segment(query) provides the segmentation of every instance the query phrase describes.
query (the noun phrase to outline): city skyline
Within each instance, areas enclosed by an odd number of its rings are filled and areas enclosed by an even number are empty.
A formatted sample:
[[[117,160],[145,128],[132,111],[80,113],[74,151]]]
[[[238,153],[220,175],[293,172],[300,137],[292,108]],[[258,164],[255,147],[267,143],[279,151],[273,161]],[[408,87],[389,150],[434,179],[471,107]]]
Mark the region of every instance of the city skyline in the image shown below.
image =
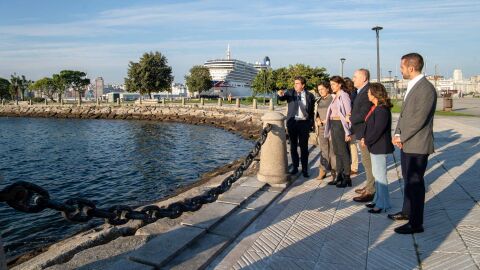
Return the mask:
[[[230,44],[233,58],[253,63],[268,55],[271,59],[273,68],[299,63],[324,67],[331,75],[340,74],[340,58],[345,58],[344,74],[351,77],[354,70],[360,67],[370,68],[372,77],[376,77],[376,47],[375,32],[370,29],[377,24],[383,27],[380,33],[380,52],[382,76],[389,76],[388,70],[400,78],[399,60],[402,55],[409,52],[418,52],[426,58],[426,74],[434,74],[436,64],[440,75],[450,77],[454,69],[462,69],[465,79],[480,73],[480,57],[476,49],[480,41],[480,17],[480,4],[477,0],[445,1],[390,1],[383,3],[367,0],[328,1],[328,3],[273,1],[252,2],[226,1],[134,1],[94,1],[90,0],[78,2],[46,1],[21,1],[0,3],[0,77],[9,78],[12,73],[23,74],[34,80],[56,73],[63,69],[75,69],[87,72],[89,78],[103,77],[107,83],[122,83],[127,71],[129,61],[137,62],[144,52],[159,51],[166,56],[175,76],[175,82],[183,82],[184,76],[193,65],[201,65],[207,60],[225,57],[226,47]]]

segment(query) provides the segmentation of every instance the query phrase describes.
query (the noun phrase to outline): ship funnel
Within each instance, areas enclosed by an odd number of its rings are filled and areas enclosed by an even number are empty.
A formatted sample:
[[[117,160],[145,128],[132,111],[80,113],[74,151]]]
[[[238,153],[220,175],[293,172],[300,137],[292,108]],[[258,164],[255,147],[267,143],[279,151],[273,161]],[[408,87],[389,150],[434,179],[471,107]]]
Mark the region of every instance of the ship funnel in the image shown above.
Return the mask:
[[[230,46],[228,43],[227,48],[227,60],[230,60],[231,58]]]

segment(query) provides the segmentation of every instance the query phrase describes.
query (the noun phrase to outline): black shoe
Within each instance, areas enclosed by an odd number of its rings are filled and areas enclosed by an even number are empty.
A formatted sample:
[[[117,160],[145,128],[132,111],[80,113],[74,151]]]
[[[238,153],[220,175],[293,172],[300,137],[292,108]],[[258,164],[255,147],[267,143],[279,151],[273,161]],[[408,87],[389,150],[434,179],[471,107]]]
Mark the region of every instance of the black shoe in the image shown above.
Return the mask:
[[[342,173],[338,173],[334,179],[335,180],[333,180],[329,182],[328,181],[328,185],[335,185],[342,182],[343,181],[343,177]]]
[[[374,208],[375,207],[375,203],[367,203],[365,206],[368,208]]]
[[[403,214],[402,212],[397,212],[399,213],[392,214],[388,214],[388,218],[394,220],[408,220],[409,218],[408,216]]]
[[[420,233],[424,232],[424,230],[423,226],[413,227],[408,223],[394,229],[395,232],[399,234],[409,234]]]
[[[336,187],[339,188],[344,188],[348,186],[350,187],[352,186],[352,182],[350,176],[351,175],[343,175],[343,180],[339,183],[336,184]]]
[[[378,208],[377,209],[371,208],[373,209],[369,209],[368,212],[373,214],[377,214],[382,212],[383,210],[384,212],[384,209]]]
[[[290,172],[289,170],[289,174],[294,175],[298,173],[298,171],[299,173],[298,168],[296,168],[292,169]]]
[[[309,176],[309,175],[307,171],[303,171],[302,173],[304,178],[308,178]]]

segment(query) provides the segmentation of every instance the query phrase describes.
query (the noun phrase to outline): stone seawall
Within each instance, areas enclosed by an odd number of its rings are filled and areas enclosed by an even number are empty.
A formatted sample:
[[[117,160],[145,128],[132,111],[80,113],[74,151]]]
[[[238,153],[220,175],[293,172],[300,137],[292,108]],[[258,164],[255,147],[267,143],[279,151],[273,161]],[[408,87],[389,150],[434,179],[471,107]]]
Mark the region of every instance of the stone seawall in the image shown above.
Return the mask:
[[[0,106],[0,116],[19,117],[41,117],[64,118],[99,119],[147,120],[181,122],[196,125],[200,124],[215,126],[238,134],[247,139],[257,139],[262,126],[261,117],[265,111],[244,108],[228,107],[189,105],[157,105],[84,105],[80,106],[74,105],[34,105],[26,106],[10,105]]]

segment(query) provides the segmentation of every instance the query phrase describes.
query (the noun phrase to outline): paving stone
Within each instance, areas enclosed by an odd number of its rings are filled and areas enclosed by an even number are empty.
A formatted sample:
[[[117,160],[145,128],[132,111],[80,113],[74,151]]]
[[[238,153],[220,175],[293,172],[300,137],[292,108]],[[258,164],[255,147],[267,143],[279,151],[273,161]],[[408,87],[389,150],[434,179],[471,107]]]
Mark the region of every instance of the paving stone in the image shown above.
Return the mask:
[[[152,266],[147,265],[139,263],[125,259],[122,259],[110,265],[106,266],[104,267],[106,268],[97,268],[95,269],[114,270],[152,270],[156,269]]]
[[[366,269],[384,269],[387,264],[389,269],[414,269],[419,267],[417,261],[417,256],[415,250],[409,250],[399,249],[392,246],[388,248],[382,247],[376,247],[369,249],[367,261],[367,265]]]
[[[230,215],[224,219],[217,225],[212,229],[208,230],[215,234],[221,235],[230,239],[234,238],[250,224],[260,213],[257,211],[245,209],[238,208]]]
[[[187,244],[193,241],[198,237],[205,233],[205,229],[187,226],[177,226],[175,229],[154,238],[128,256],[129,259],[138,262],[159,267],[160,267],[179,252],[185,248]]]
[[[420,257],[423,270],[437,269],[441,270],[445,270],[452,269],[450,270],[471,269],[477,269],[475,262],[469,254],[453,253],[446,253],[434,252],[432,253],[420,253]]]
[[[264,269],[266,268],[268,264],[268,260],[269,256],[260,252],[256,252],[251,250],[247,250],[239,260],[234,263],[232,269],[239,270],[239,269],[256,270]]]
[[[424,233],[416,234],[414,236],[419,250],[423,252],[436,251],[453,252],[466,253],[467,251],[466,246],[464,242],[460,237],[458,233],[454,230],[446,233],[442,232],[438,233],[438,232],[432,229],[427,229]]]
[[[472,228],[462,227],[462,229],[458,229],[458,231],[462,239],[465,243],[467,247],[472,248],[480,248],[480,228],[476,227]]]
[[[279,196],[279,193],[266,191],[261,193],[256,196],[255,195],[246,200],[244,204],[241,205],[242,208],[259,211],[264,211],[262,210],[266,207],[274,200]]]
[[[356,265],[352,265],[335,263],[331,263],[322,261],[318,261],[315,266],[314,270],[355,270],[362,269],[362,267]]]
[[[216,223],[222,219],[228,214],[238,207],[232,204],[215,202],[208,204],[204,205],[201,209],[184,218],[181,224],[185,225],[194,226],[200,228],[207,229],[211,227]]]
[[[161,269],[201,269],[205,267],[213,258],[216,254],[220,252],[223,247],[229,242],[228,238],[213,234],[207,233],[190,244],[189,247],[184,250],[170,262]]]
[[[178,225],[178,221],[166,218],[164,218],[152,223],[151,223],[138,229],[135,234],[136,235],[148,235],[152,236],[160,234],[170,230],[177,225]]]
[[[266,184],[266,183],[258,181],[257,177],[247,177],[247,179],[240,185],[242,186],[259,188],[263,188]]]
[[[236,187],[219,196],[218,200],[217,201],[219,202],[235,204],[239,205],[240,204],[251,196],[261,188],[258,187],[240,186],[236,186]]]
[[[303,260],[295,258],[285,257],[274,255],[269,261],[269,262],[268,266],[264,269],[279,270],[309,270],[314,268],[315,266],[315,262],[313,261]]]

